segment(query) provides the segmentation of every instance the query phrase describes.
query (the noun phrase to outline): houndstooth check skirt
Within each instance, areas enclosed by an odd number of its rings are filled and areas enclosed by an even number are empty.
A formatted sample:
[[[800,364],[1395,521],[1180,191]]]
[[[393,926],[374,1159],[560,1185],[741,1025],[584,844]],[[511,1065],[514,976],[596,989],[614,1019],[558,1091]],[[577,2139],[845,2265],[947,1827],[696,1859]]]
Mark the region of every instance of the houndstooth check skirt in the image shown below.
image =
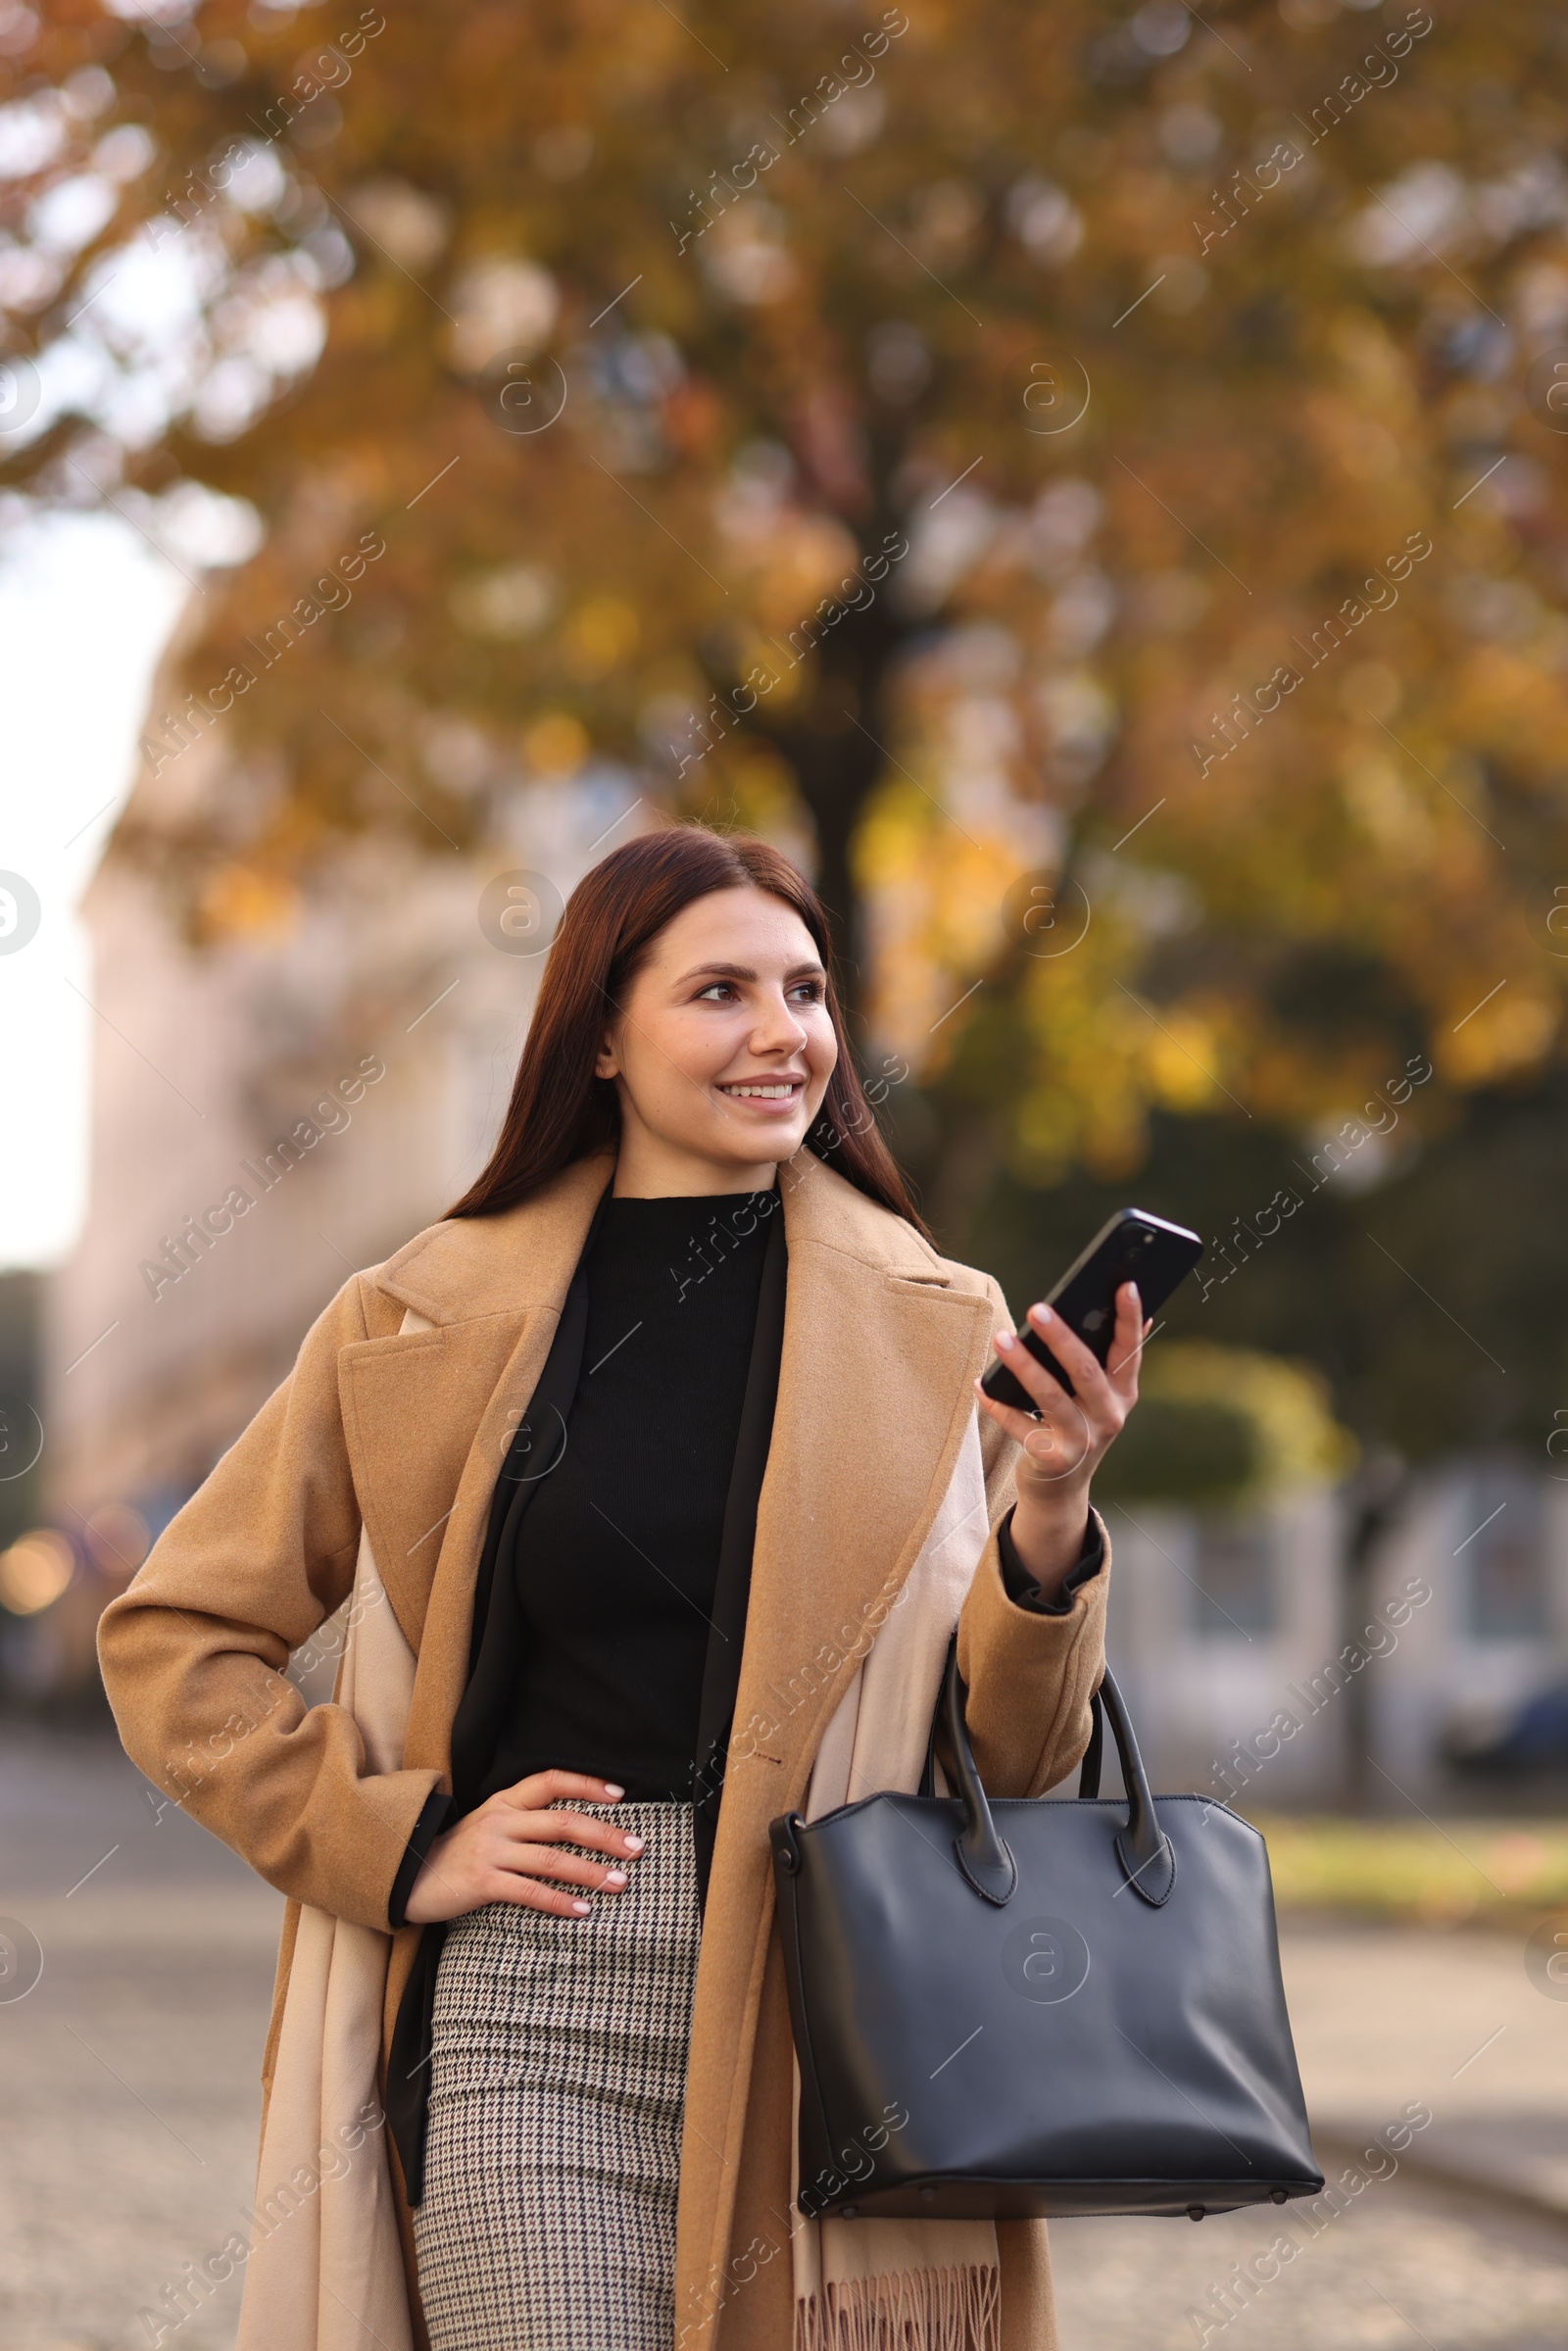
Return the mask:
[[[693,1989],[700,1935],[690,1803],[663,1801],[574,1808],[607,1816],[647,1840],[620,1894],[596,1897],[592,1915],[571,1921],[512,1904],[487,1905],[449,1926],[436,1979],[424,2198],[414,2218],[420,2294],[434,2351],[670,2351],[674,2330],[673,2270],[680,2141]]]

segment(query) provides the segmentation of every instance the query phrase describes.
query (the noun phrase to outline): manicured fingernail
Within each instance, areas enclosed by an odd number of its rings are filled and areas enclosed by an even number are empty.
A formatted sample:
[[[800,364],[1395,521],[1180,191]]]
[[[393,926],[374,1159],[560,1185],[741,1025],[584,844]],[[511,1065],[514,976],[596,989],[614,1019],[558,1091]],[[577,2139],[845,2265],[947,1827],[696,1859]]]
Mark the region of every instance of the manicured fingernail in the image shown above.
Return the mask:
[[[576,1899],[571,1903],[572,1911],[578,1915],[587,1915],[591,1909],[591,1905],[587,1900]]]
[[[606,1886],[617,1888],[622,1887],[627,1884],[627,1877],[625,1872],[615,1869],[612,1869],[607,1872],[604,1883]]]
[[[1030,1312],[1031,1319],[1042,1325],[1050,1323],[1054,1318],[1053,1311],[1049,1305],[1042,1302],[1031,1307]]]
[[[620,1786],[605,1782],[606,1792],[608,1799],[612,1801],[620,1799],[624,1794],[624,1788]]]
[[[640,1852],[643,1848],[645,1840],[641,1837],[628,1835],[622,1839],[624,1848],[628,1852],[633,1853]]]
[[[1010,1332],[1000,1331],[996,1336],[996,1344],[998,1350],[1004,1353],[1012,1350],[1018,1343]]]

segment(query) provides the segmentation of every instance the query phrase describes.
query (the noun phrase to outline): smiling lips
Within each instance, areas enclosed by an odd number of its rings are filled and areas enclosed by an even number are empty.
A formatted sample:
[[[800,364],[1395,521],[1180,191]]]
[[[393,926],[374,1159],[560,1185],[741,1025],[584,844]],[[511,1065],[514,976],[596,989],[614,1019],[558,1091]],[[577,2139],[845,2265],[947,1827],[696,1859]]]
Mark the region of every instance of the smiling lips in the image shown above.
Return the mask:
[[[806,1080],[802,1078],[774,1081],[739,1081],[721,1085],[718,1089],[734,1100],[749,1100],[766,1102],[792,1102],[804,1090]]]

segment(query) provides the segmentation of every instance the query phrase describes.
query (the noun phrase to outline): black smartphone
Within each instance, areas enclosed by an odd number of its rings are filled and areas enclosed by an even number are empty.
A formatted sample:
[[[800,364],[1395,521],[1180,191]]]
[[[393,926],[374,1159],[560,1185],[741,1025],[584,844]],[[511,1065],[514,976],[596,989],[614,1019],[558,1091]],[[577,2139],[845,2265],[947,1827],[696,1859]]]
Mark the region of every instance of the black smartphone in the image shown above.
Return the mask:
[[[1107,1358],[1114,1331],[1116,1291],[1130,1279],[1138,1286],[1146,1318],[1152,1316],[1201,1257],[1204,1248],[1198,1234],[1136,1207],[1119,1209],[1063,1275],[1046,1300],[1103,1364]],[[983,1391],[995,1401],[1034,1411],[1033,1401],[1004,1361],[994,1361],[982,1380]],[[1071,1380],[1027,1320],[1018,1332],[1022,1343],[1070,1395],[1074,1393]]]

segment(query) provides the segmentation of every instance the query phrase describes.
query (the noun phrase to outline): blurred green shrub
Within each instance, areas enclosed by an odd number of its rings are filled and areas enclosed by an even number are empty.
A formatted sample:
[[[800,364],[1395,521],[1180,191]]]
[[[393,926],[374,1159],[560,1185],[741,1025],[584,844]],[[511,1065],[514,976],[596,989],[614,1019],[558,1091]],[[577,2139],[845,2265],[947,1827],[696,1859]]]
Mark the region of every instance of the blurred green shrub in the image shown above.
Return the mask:
[[[1255,1502],[1303,1487],[1335,1482],[1347,1474],[1355,1460],[1355,1442],[1333,1419],[1325,1382],[1310,1368],[1263,1352],[1195,1342],[1152,1348],[1142,1373],[1139,1404],[1096,1477],[1096,1494],[1109,1500],[1151,1500],[1211,1508]]]
[[[1528,1916],[1568,1903],[1568,1830],[1559,1820],[1449,1820],[1446,1823],[1287,1817],[1250,1814],[1266,1838],[1277,1903],[1281,1909],[1335,1910],[1446,1926],[1475,1918]]]

